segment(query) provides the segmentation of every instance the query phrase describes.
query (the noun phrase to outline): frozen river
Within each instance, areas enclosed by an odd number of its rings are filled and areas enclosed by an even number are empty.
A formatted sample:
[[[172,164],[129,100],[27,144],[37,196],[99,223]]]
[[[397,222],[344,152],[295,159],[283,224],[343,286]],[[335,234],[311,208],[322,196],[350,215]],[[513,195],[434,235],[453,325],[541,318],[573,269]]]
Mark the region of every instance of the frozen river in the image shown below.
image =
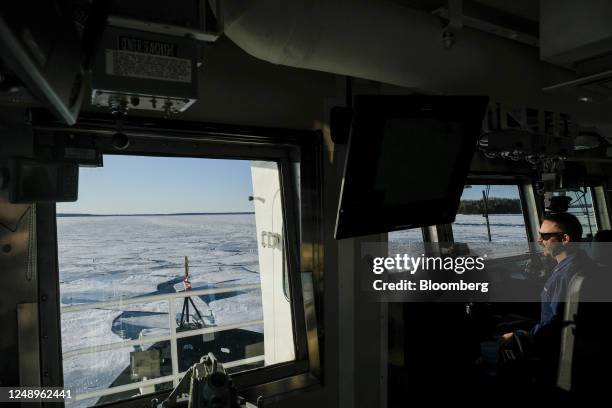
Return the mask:
[[[146,216],[58,217],[58,242],[60,278],[60,294],[62,307],[145,295],[169,293],[183,289],[184,257],[189,259],[190,279],[194,290],[200,289],[260,283],[254,213],[234,215]],[[144,335],[169,333],[168,314],[168,303],[164,301],[104,308],[95,308],[80,312],[62,313],[62,348],[65,353],[85,347],[104,345]],[[82,393],[109,387],[121,372],[130,365],[130,353],[134,347],[111,350],[73,356],[64,360],[64,372],[65,386]],[[263,319],[260,290],[240,291],[230,296],[213,296],[193,298],[200,312],[217,325],[223,325]],[[84,406],[95,404],[96,398],[73,405]],[[182,300],[175,305],[180,314]],[[262,332],[262,327],[252,327],[251,330]]]

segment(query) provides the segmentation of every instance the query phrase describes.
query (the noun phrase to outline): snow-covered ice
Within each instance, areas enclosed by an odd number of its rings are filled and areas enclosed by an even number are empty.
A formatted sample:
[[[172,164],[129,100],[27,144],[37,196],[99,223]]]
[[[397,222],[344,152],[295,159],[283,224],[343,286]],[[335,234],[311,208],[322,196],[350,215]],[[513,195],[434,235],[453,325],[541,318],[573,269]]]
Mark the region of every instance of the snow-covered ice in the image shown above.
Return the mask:
[[[255,222],[254,214],[228,215],[58,217],[58,240],[61,306],[66,306],[156,294],[171,293],[182,288],[185,255],[189,260],[190,280],[194,290],[202,288],[260,284]],[[161,335],[169,333],[168,315],[168,302],[141,303],[75,312],[62,313],[62,347],[64,352],[92,346],[97,346],[121,341],[122,337],[113,330],[113,324],[120,315],[123,323],[137,322],[147,326],[140,331],[140,335]],[[129,364],[130,354],[134,346],[74,356],[64,360],[64,385],[80,394],[108,387]],[[263,319],[260,290],[243,291],[230,297],[216,296],[207,297],[207,302],[198,297],[192,298],[202,314],[214,316],[215,324],[222,325]],[[72,406],[87,406],[96,403],[95,398]],[[182,299],[176,301],[177,314],[181,311]],[[262,326],[249,329],[263,332]]]

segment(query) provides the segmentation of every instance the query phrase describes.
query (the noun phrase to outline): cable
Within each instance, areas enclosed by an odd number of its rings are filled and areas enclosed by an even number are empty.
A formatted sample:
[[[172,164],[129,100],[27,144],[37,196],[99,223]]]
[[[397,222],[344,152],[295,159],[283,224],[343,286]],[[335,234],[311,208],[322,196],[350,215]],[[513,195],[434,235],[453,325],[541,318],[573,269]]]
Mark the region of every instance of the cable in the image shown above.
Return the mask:
[[[575,191],[571,191],[576,194],[575,198],[568,204],[568,206],[572,206],[571,205],[576,203],[576,201],[580,201],[580,199],[586,194],[586,190],[585,192],[583,192],[580,190],[573,190]],[[582,193],[582,196],[577,195],[580,193]]]
[[[5,224],[1,222],[0,221],[0,226],[1,226],[6,229],[12,233],[15,233],[17,230],[19,226],[19,225],[25,216],[28,212],[30,210],[31,206],[28,206],[24,212],[22,214],[17,221],[15,229],[10,228],[10,227]]]
[[[578,214],[586,216],[590,234],[593,235],[593,230],[591,220],[591,216],[590,216],[588,203],[586,199],[586,195],[588,191],[585,187],[585,191],[579,190],[571,191],[576,194],[575,198],[568,204],[568,212],[570,212],[571,206],[577,203],[578,210]]]
[[[583,215],[585,215],[587,218],[588,225],[591,237],[593,234],[593,230],[589,213],[587,199],[586,201],[586,196],[587,190],[585,189],[581,198],[584,200]]]
[[[578,196],[576,194],[576,197],[571,201],[570,202],[568,205],[568,207],[576,203],[577,200],[579,200]]]
[[[492,238],[491,235],[489,218],[488,203],[488,199],[490,191],[490,185],[486,185],[486,193],[485,190],[482,191],[483,195],[484,212],[483,217],[485,217],[487,230],[488,238],[489,242],[492,242]]]

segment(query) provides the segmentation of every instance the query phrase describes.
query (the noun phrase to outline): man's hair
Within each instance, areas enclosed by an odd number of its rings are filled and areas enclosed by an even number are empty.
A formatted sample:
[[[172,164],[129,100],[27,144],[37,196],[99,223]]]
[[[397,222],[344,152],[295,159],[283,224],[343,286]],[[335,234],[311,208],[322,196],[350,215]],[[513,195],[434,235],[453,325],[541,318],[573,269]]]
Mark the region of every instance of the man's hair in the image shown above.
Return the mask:
[[[573,215],[566,212],[562,212],[558,213],[551,213],[547,214],[542,218],[545,220],[556,223],[559,227],[561,231],[570,236],[571,242],[580,242],[582,235],[582,226],[577,218]]]

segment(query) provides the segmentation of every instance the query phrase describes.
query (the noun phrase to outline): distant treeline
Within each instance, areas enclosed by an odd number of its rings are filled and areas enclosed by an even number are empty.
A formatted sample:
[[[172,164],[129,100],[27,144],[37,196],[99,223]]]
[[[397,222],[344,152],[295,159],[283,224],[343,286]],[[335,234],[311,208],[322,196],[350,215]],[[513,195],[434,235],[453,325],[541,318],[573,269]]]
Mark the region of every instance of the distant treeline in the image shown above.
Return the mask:
[[[521,214],[522,211],[520,199],[500,198],[489,198],[487,201],[488,214]],[[482,200],[461,200],[458,212],[460,214],[484,214],[485,210],[484,201]]]

